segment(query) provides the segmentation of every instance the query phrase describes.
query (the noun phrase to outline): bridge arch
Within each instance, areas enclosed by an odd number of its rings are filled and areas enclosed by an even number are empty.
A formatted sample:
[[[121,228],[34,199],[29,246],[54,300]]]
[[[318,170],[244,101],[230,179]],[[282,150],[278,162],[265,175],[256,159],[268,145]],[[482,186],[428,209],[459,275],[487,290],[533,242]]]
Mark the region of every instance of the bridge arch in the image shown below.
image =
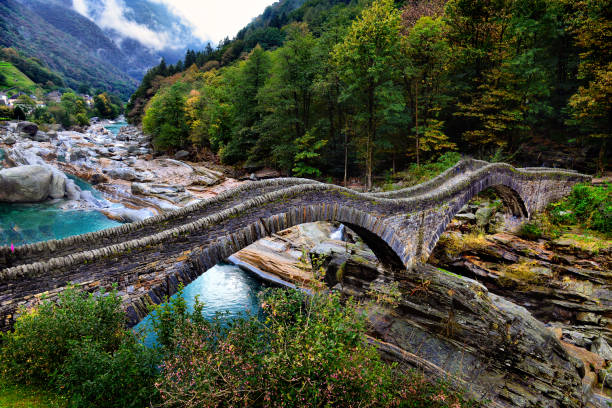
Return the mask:
[[[372,250],[382,264],[391,268],[406,268],[402,258],[402,254],[398,252],[400,240],[393,226],[389,224],[385,218],[374,215],[351,205],[330,205],[322,203],[308,206],[294,207],[287,211],[280,211],[258,219],[249,223],[206,247],[197,256],[199,265],[204,271],[258,240],[295,226],[303,224],[322,221],[327,222],[340,222],[353,230]]]
[[[376,217],[352,206],[319,204],[301,207],[295,207],[288,211],[276,213],[249,223],[216,241],[205,246],[191,254],[187,262],[181,262],[169,270],[165,278],[138,297],[131,299],[130,305],[126,305],[129,326],[135,325],[149,314],[151,303],[160,304],[166,296],[170,296],[177,292],[180,283],[186,286],[218,263],[224,262],[232,255],[261,239],[295,226],[318,221],[333,222],[340,222],[353,230],[368,246],[374,253],[381,264],[392,270],[405,269],[405,264],[395,248],[400,248],[401,241],[393,227],[381,217]]]
[[[528,202],[521,192],[525,188],[514,181],[513,177],[500,177],[496,175],[485,174],[482,178],[474,183],[454,200],[444,217],[440,217],[440,221],[435,229],[428,242],[424,243],[421,253],[420,260],[423,263],[427,262],[441,236],[446,230],[450,223],[464,206],[468,204],[472,199],[482,192],[488,189],[493,189],[500,198],[506,214],[512,215],[518,219],[529,219],[530,213],[528,206]]]

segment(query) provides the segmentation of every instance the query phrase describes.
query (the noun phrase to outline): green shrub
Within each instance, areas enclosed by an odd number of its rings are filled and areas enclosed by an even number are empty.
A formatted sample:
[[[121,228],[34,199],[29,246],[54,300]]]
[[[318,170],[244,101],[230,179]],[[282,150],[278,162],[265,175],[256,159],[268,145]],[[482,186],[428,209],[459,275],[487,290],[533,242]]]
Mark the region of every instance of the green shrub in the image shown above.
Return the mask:
[[[115,351],[125,335],[123,327],[125,320],[125,315],[121,308],[121,299],[113,292],[96,296],[79,292],[74,287],[61,292],[57,303],[44,300],[38,308],[22,314],[17,320],[14,326],[14,331],[2,335],[2,347],[0,351],[2,373],[19,382],[46,385],[60,369],[69,353],[71,341],[78,341],[88,336],[100,344],[104,351]]]
[[[78,125],[83,126],[87,126],[90,124],[89,119],[86,114],[82,113],[80,113],[76,115],[76,121]]]
[[[458,163],[461,159],[461,154],[457,152],[449,151],[440,156],[435,162],[428,163],[418,166],[414,162],[410,167],[403,175],[405,184],[410,185],[415,185],[426,181],[433,178]]]
[[[254,316],[223,326],[219,321],[207,322],[202,319],[197,305],[194,314],[183,313],[183,317],[174,319],[177,324],[157,385],[165,407],[227,407],[231,406],[266,407],[380,407],[394,406],[415,407],[446,407],[463,402],[461,396],[449,390],[442,384],[432,384],[416,374],[403,372],[396,367],[382,362],[376,349],[365,342],[366,319],[353,300],[342,302],[338,294],[314,294],[311,298],[296,290],[276,290],[266,291],[262,297],[263,321]],[[180,305],[174,310],[183,310]]]
[[[90,338],[85,338],[81,341],[71,342],[71,349],[61,369],[56,382],[67,392],[72,396],[72,405],[86,407],[130,407],[139,408],[148,406],[151,401],[156,399],[157,394],[153,384],[158,372],[157,368],[159,361],[157,353],[143,345],[132,335],[127,335],[125,339],[113,353],[106,352],[101,345]]]
[[[543,233],[538,224],[534,222],[526,222],[522,224],[522,225],[519,231],[519,236],[529,240],[536,240],[542,238]]]
[[[125,329],[125,314],[121,307],[121,299],[115,291],[96,295],[80,292],[72,287],[60,293],[57,303],[49,300],[43,301],[39,307],[22,314],[15,323],[14,330],[1,336],[0,351],[0,376],[14,383],[35,384],[48,389],[55,389],[71,397],[72,405],[86,407],[147,406],[149,401],[155,394],[153,384],[158,362],[155,350],[149,350],[141,346],[133,333]]]
[[[587,228],[601,232],[609,236],[612,234],[612,183],[605,186],[594,186],[587,184],[578,184],[573,189],[571,195],[561,202],[555,203],[550,206],[551,217],[553,222],[560,225],[579,224]]]

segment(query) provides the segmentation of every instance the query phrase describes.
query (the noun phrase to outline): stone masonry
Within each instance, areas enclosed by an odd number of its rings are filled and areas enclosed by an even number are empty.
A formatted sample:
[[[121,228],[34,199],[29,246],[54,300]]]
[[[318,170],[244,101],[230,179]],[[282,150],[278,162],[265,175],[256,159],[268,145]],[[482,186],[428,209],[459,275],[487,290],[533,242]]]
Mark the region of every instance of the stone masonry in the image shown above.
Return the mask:
[[[149,304],[162,302],[164,297],[175,293],[180,283],[187,284],[218,262],[261,238],[299,224],[318,221],[337,221],[345,224],[358,233],[382,262],[391,268],[409,270],[426,261],[443,231],[462,206],[478,193],[490,187],[495,188],[502,198],[508,211],[519,217],[526,217],[569,193],[573,185],[590,178],[572,171],[549,169],[517,169],[507,164],[465,160],[428,182],[414,187],[387,193],[361,193],[337,186],[304,179],[276,179],[250,183],[194,205],[139,222],[89,234],[17,247],[13,253],[7,246],[0,249],[0,330],[9,330],[19,307],[27,308],[35,305],[43,295],[51,298],[69,284],[80,285],[92,292],[115,284],[123,297],[131,326],[147,315]]]

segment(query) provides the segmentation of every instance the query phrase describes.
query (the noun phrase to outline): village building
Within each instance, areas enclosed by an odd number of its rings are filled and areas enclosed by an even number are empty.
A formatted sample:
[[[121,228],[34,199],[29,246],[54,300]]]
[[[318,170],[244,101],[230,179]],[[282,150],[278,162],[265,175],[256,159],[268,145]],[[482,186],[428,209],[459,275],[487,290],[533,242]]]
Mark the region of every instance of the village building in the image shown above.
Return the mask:
[[[61,102],[61,96],[62,96],[61,92],[57,91],[53,91],[49,93],[48,93],[46,97],[48,101],[59,103]]]

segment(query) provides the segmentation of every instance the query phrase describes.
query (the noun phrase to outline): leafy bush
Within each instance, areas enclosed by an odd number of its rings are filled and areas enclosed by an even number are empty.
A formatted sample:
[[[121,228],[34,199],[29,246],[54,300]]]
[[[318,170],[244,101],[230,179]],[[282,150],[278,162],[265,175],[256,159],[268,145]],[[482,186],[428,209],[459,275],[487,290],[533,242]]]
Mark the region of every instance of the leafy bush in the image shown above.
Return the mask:
[[[440,156],[435,162],[428,163],[417,166],[414,162],[404,175],[404,180],[407,185],[415,185],[426,181],[438,175],[456,164],[461,160],[461,154],[457,152],[449,151]]]
[[[543,236],[543,232],[537,224],[533,222],[527,222],[521,225],[519,232],[519,236],[529,240],[535,240],[539,239]]]
[[[394,406],[417,407],[421,406],[444,407],[463,401],[459,395],[449,391],[443,385],[430,383],[414,373],[404,373],[395,367],[382,362],[376,349],[365,342],[366,320],[353,300],[342,303],[338,294],[314,294],[311,298],[296,290],[277,290],[266,291],[262,297],[265,322],[253,317],[236,321],[225,328],[219,321],[207,322],[201,316],[201,304],[196,304],[194,313],[183,312],[183,317],[172,319],[177,325],[172,335],[167,359],[163,364],[160,378],[156,384],[166,407],[223,407],[227,406],[272,407],[290,406],[311,407],[377,407]],[[156,323],[156,329],[165,324],[171,320],[165,319]],[[168,307],[185,311],[181,305],[172,306],[173,300]]]
[[[81,341],[71,342],[71,348],[57,378],[57,383],[72,396],[72,405],[86,407],[132,407],[137,408],[148,406],[150,401],[155,400],[157,396],[153,383],[158,373],[157,367],[159,363],[158,355],[139,342],[135,336],[127,335],[114,353],[106,352],[101,345],[90,338],[85,338]]]
[[[81,293],[72,287],[60,293],[58,302],[45,301],[37,308],[21,315],[16,321],[13,332],[2,334],[2,348],[0,352],[2,368],[2,373],[20,382],[44,384],[48,383],[63,365],[71,347],[70,343],[88,337],[99,343],[102,349],[109,352],[117,349],[125,334],[123,328],[125,316],[121,308],[121,299],[113,292],[109,294],[102,293],[98,296]]]
[[[155,351],[147,349],[140,345],[132,332],[124,329],[125,314],[121,307],[121,299],[115,291],[94,295],[80,292],[72,287],[60,293],[57,303],[46,299],[38,308],[23,314],[18,318],[12,332],[2,334],[0,345],[0,376],[15,383],[36,384],[50,389],[54,387],[71,395],[74,406],[145,406],[155,393],[152,385],[156,374],[157,361]]]
[[[601,232],[609,236],[612,234],[612,183],[605,186],[594,186],[587,184],[579,184],[574,187],[570,196],[560,202],[552,204],[550,208],[551,217],[553,222],[563,225],[574,224],[580,224],[585,227]]]

